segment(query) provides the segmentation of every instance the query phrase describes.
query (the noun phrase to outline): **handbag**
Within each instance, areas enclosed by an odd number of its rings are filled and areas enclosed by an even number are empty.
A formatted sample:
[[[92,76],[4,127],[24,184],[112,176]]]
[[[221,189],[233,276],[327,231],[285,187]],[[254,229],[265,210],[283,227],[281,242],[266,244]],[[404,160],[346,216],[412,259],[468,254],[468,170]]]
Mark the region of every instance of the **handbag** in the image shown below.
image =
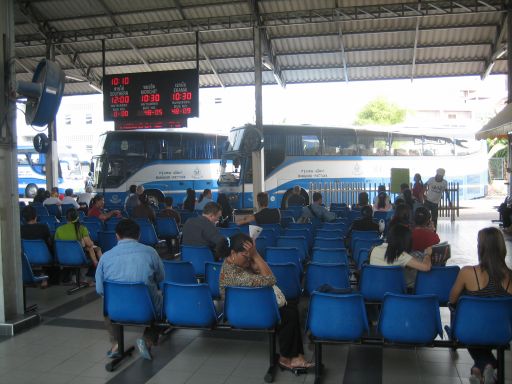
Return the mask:
[[[274,295],[275,293],[277,303],[279,308],[280,308],[286,305],[287,304],[286,299],[283,293],[277,285],[273,285]]]

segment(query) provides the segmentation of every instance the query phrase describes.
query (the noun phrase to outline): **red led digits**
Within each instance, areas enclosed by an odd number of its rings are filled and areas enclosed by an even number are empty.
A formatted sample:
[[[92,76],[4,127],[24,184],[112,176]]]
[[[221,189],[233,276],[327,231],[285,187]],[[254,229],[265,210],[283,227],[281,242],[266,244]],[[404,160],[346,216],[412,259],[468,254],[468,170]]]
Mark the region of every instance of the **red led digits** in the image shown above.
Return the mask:
[[[173,93],[172,94],[172,100],[175,101],[183,101],[181,100],[187,101],[192,100],[192,92],[175,92]]]
[[[130,96],[128,95],[123,95],[119,96],[112,96],[111,99],[111,104],[128,104],[130,101]]]
[[[150,103],[160,102],[160,95],[159,93],[156,93],[152,94],[145,94],[141,95],[141,102],[145,103],[152,102]]]
[[[125,77],[112,77],[111,80],[111,85],[115,86],[122,85],[128,85],[130,82],[130,78],[127,76],[123,76]]]

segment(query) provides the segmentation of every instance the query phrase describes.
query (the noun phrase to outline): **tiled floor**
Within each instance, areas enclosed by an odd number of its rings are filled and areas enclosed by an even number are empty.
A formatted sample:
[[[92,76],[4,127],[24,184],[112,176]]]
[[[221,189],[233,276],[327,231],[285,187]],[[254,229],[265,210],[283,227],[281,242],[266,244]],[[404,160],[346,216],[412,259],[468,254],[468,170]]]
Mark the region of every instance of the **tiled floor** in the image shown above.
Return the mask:
[[[215,333],[187,330],[175,330],[153,349],[154,359],[151,363],[141,359],[137,352],[114,372],[110,373],[105,370],[105,364],[108,360],[105,354],[109,347],[107,335],[103,328],[101,301],[90,288],[70,297],[65,294],[66,287],[51,287],[45,290],[28,289],[28,303],[37,302],[44,319],[43,324],[17,336],[0,342],[0,383],[10,384],[23,383],[52,383],[95,384],[99,383],[198,384],[260,384],[268,366],[266,336],[247,333]],[[372,383],[395,384],[406,383],[467,384],[472,361],[466,350],[457,350],[421,348],[416,350],[354,345],[330,345],[324,347],[324,383]],[[439,227],[440,237],[452,243],[452,264],[466,265],[476,263],[476,233],[480,229],[491,224],[487,218],[482,220],[441,221]],[[275,383],[313,383],[314,376],[312,372],[306,375],[295,376],[289,372],[277,371]],[[125,337],[128,344],[132,344],[142,331],[134,328],[126,330]],[[511,355],[506,352],[506,382],[512,384]],[[444,308],[441,315],[445,324],[448,320],[448,312]],[[306,353],[310,358],[314,352],[306,345]]]

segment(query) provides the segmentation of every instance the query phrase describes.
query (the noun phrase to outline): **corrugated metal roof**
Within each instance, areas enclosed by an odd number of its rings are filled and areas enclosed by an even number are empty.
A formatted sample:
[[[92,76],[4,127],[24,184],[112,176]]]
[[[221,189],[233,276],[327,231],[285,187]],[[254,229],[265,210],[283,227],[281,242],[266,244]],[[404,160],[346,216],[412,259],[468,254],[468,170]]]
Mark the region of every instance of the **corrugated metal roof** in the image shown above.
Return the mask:
[[[68,78],[65,90],[66,95],[97,92],[88,84],[101,85],[103,39],[106,47],[106,74],[114,73],[187,69],[196,67],[196,31],[201,43],[199,71],[201,87],[220,86],[218,76],[225,87],[254,84],[253,27],[259,25],[266,37],[263,41],[263,54],[286,83],[301,83],[335,81],[350,81],[482,74],[491,56],[498,29],[503,28],[504,4],[501,0],[476,1],[472,0],[433,0],[419,4],[397,0],[278,0],[257,0],[259,19],[247,0],[182,0],[178,1],[156,0],[145,2],[138,0],[89,0],[71,1],[51,0],[28,2],[17,0],[15,4],[16,71],[18,80],[28,80],[38,61],[46,55],[46,39],[51,38],[56,44],[56,60],[64,68]],[[507,73],[506,59],[495,60],[491,73]],[[266,84],[276,84],[273,72],[265,69],[262,80]],[[496,46],[499,53],[507,45],[504,37]]]

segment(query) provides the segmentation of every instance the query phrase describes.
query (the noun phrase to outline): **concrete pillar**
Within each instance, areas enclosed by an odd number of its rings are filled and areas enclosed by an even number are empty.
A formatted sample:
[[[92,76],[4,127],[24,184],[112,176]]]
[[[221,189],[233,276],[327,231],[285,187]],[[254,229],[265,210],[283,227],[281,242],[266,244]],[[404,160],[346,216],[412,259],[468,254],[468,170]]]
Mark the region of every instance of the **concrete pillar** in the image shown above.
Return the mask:
[[[256,128],[262,132],[263,132],[262,102],[262,63],[261,40],[261,32],[258,27],[254,27],[254,46],[255,80],[255,102]],[[253,202],[255,208],[256,206],[256,195],[260,192],[265,191],[264,178],[264,148],[260,150],[252,153],[253,181]]]
[[[0,0],[0,37],[0,63],[0,87],[1,93],[0,100],[0,160],[1,164],[0,171],[0,233],[0,325],[15,318],[23,313],[22,283],[21,262],[19,209],[18,202],[17,163],[16,146],[17,146],[15,90],[14,57],[14,18],[13,14],[14,0]]]
[[[57,137],[55,118],[53,121],[48,124],[48,136],[50,143],[48,151],[46,155],[46,174],[47,190],[51,190],[52,187],[58,187],[58,174],[59,164],[58,160]],[[52,61],[55,61],[55,49],[54,45],[49,42],[47,44],[47,49],[46,58]]]

